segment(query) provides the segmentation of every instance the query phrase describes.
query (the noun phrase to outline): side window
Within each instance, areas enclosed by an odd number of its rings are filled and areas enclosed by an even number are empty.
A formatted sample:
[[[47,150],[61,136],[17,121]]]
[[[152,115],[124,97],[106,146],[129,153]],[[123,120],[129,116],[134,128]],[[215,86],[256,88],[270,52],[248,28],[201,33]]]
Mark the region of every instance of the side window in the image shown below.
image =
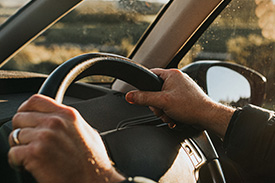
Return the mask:
[[[0,26],[12,15],[20,9],[20,7],[28,3],[31,0],[19,0],[15,1],[5,0],[0,0]]]
[[[201,60],[218,60],[234,62],[251,68],[261,73],[266,77],[268,82],[266,100],[264,107],[275,110],[275,28],[275,0],[232,0],[232,1],[221,14],[217,18],[197,42],[190,51],[183,59],[179,66],[185,65],[194,61]]]

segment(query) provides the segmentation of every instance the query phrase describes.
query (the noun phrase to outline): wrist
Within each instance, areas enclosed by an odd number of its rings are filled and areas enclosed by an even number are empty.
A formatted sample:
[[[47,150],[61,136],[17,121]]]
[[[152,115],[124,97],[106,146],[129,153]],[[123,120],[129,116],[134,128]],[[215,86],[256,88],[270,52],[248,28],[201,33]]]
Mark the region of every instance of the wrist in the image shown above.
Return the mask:
[[[204,119],[208,120],[204,122],[202,126],[207,130],[208,130],[214,133],[219,137],[223,139],[225,135],[229,123],[236,109],[233,108],[219,103],[214,103],[214,101],[211,108],[208,112],[209,112],[209,114],[205,115],[209,117]]]

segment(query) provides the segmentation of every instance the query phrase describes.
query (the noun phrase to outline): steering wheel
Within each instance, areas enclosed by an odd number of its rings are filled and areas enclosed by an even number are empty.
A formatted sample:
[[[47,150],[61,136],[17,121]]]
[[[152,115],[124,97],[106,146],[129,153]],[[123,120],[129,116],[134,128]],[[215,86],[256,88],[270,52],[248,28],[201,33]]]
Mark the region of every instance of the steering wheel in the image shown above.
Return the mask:
[[[109,155],[115,165],[120,171],[129,176],[143,176],[161,182],[183,182],[181,180],[197,182],[199,171],[202,167],[206,166],[210,173],[213,182],[225,182],[225,180],[218,159],[217,155],[206,132],[200,132],[188,126],[180,128],[172,129],[165,125],[158,119],[150,114],[141,125],[130,125],[132,120],[128,120],[128,125],[120,128],[116,128],[121,124],[109,125],[108,120],[103,120],[105,116],[100,116],[103,122],[102,126],[108,126],[108,130],[99,129]],[[96,75],[106,75],[120,79],[132,85],[141,90],[150,91],[160,91],[162,86],[163,81],[157,76],[149,70],[133,62],[127,58],[117,55],[101,53],[91,53],[78,56],[67,61],[50,74],[40,89],[38,93],[54,98],[57,102],[61,103],[65,93],[69,86],[74,82],[87,76]],[[90,103],[95,111],[100,110],[97,106]],[[117,92],[110,91],[113,97],[117,96]],[[141,107],[146,113],[150,113],[146,107]],[[134,114],[135,110],[124,112]],[[115,105],[116,104],[108,103],[103,106]],[[123,102],[131,108],[123,99],[118,99]],[[106,103],[106,100],[101,101],[99,96],[98,101]],[[138,121],[136,118],[132,121]]]

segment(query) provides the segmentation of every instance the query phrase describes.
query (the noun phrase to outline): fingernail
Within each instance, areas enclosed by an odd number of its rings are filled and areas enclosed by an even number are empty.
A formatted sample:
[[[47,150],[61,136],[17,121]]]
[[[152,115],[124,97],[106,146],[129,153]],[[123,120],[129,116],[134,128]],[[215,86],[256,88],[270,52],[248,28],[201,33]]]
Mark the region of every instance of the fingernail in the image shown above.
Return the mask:
[[[135,103],[134,102],[134,94],[131,92],[130,92],[126,94],[126,101],[130,103],[131,104]]]

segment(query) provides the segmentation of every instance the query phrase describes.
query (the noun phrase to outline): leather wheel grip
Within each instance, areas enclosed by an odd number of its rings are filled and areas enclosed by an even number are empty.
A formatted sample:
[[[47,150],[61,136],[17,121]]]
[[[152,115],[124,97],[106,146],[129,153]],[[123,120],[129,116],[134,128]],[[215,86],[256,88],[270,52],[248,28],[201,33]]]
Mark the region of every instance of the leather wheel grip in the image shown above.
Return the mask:
[[[133,62],[127,58],[111,54],[99,53],[91,53],[78,56],[71,59],[61,65],[51,73],[41,87],[38,93],[48,96],[54,99],[61,104],[64,94],[69,86],[74,82],[78,80],[87,76],[96,75],[104,75],[114,77],[122,80],[132,85],[141,90],[148,91],[160,91],[163,83],[161,79],[153,73],[144,67]]]

